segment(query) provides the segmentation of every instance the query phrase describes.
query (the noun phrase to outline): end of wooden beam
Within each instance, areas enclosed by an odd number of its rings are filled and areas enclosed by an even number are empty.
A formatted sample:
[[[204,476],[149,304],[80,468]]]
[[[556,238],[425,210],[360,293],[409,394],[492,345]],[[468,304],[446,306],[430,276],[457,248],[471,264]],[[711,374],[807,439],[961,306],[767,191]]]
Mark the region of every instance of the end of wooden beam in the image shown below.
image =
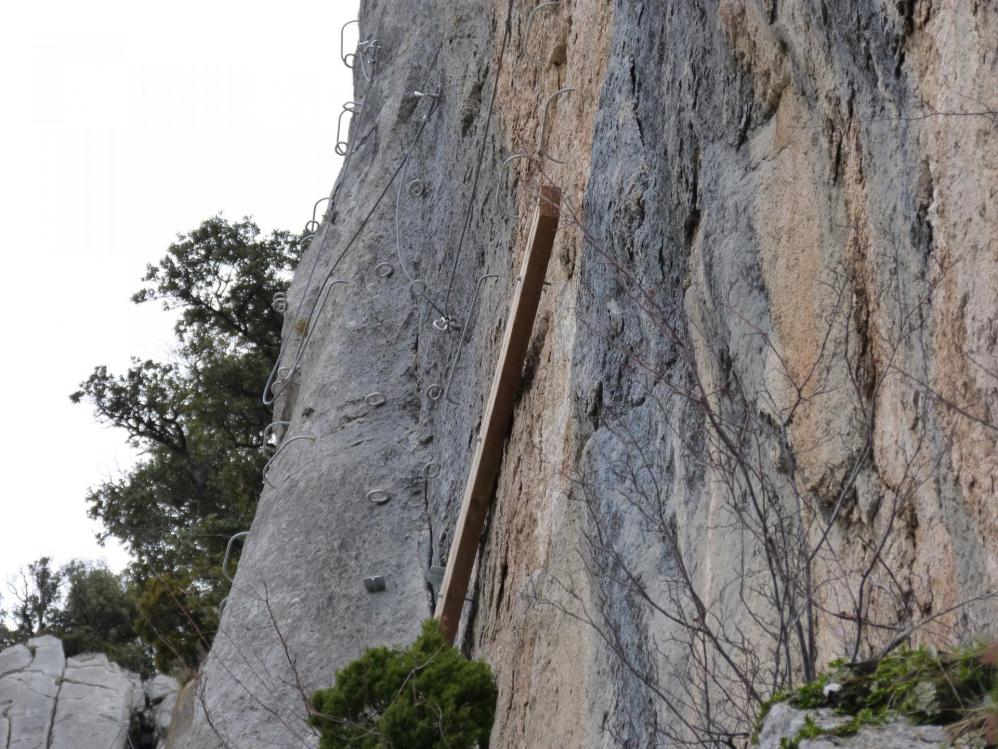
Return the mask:
[[[561,189],[552,185],[544,185],[540,187],[540,192],[538,200],[538,211],[541,216],[555,218],[559,217],[560,211]]]

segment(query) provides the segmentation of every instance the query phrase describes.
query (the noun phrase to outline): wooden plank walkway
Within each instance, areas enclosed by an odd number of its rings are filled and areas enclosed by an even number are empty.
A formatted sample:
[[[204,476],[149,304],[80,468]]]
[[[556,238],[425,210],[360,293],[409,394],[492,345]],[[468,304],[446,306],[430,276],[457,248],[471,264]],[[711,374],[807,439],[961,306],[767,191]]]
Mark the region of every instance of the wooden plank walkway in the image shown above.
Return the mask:
[[[438,601],[435,614],[447,639],[454,642],[483,528],[491,503],[523,368],[559,220],[561,192],[555,186],[542,186],[509,315],[489,398],[486,406]]]

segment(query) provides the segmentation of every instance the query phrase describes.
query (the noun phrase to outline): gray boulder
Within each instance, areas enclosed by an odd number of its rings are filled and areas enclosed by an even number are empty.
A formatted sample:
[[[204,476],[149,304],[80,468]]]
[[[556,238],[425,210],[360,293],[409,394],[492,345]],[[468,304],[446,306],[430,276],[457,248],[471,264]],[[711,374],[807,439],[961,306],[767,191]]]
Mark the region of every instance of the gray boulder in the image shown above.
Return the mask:
[[[0,678],[0,712],[5,724],[0,727],[0,735],[6,734],[6,749],[46,749],[65,663],[61,642],[55,637],[43,636],[6,650],[0,656],[0,663],[5,665],[0,671],[7,671]],[[25,650],[30,657],[25,658]]]
[[[104,654],[85,654],[68,659],[57,701],[49,748],[54,749],[74,749],[85,746],[102,747],[125,746],[133,703],[134,687],[127,674],[118,666],[109,662]]]

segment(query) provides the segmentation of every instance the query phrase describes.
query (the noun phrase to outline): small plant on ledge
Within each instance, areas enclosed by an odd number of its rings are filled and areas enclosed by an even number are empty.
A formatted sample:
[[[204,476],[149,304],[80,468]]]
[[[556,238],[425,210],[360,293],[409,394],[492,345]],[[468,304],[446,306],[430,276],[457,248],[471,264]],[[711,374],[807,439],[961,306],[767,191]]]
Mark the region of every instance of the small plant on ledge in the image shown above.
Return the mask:
[[[470,749],[487,747],[494,718],[497,690],[490,667],[486,663],[467,660],[445,640],[435,620],[427,620],[415,642],[404,650],[381,647],[368,649],[361,656],[338,671],[333,687],[316,691],[311,700],[311,723],[321,731],[320,749],[386,749],[391,746],[412,749]]]
[[[863,726],[881,724],[902,718],[917,724],[933,724],[945,726],[954,740],[967,747],[993,747],[998,745],[998,641],[970,646],[943,653],[927,647],[911,650],[899,650],[874,660],[851,664],[836,660],[817,679],[790,692],[779,693],[764,704],[757,725],[758,730],[774,703],[785,702],[800,710],[828,708],[842,716],[850,716],[851,720],[832,729],[822,729],[809,717],[797,736],[783,740],[782,745],[792,749],[803,740],[827,734],[841,737],[856,734]]]

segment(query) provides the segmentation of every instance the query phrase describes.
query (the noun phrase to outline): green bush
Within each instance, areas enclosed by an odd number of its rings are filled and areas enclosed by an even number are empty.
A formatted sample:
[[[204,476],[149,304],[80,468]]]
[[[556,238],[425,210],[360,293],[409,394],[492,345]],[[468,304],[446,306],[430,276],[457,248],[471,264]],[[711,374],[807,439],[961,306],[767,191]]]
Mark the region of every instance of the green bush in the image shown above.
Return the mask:
[[[427,749],[488,747],[498,691],[488,664],[468,660],[446,642],[434,620],[427,620],[415,642],[406,649],[370,648],[359,658],[338,671],[332,688],[316,691],[312,697],[312,723],[321,730],[320,749]]]

